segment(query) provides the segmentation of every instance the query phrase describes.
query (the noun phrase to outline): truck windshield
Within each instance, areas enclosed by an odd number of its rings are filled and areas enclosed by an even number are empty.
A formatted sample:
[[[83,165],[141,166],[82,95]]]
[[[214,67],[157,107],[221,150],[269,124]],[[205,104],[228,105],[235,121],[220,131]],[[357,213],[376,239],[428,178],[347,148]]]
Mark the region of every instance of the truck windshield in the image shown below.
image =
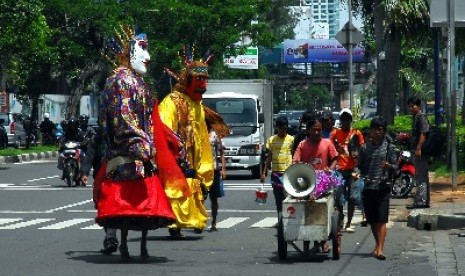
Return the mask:
[[[223,119],[228,125],[232,131],[231,135],[242,135],[247,136],[252,134],[256,132],[258,127],[257,116],[257,109],[256,102],[252,99],[239,99],[233,98],[229,99],[225,99],[203,98],[203,104],[214,110],[221,115]]]

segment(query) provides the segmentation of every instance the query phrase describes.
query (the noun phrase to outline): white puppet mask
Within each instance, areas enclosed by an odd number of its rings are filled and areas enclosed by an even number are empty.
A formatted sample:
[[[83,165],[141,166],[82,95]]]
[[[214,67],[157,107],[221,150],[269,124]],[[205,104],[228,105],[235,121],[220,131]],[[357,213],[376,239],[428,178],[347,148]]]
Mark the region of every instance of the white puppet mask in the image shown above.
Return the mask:
[[[147,49],[148,47],[148,43],[145,35],[141,34],[135,36],[132,42],[132,48],[130,52],[130,64],[133,70],[138,73],[142,75],[147,73],[147,68],[150,61],[150,56]]]

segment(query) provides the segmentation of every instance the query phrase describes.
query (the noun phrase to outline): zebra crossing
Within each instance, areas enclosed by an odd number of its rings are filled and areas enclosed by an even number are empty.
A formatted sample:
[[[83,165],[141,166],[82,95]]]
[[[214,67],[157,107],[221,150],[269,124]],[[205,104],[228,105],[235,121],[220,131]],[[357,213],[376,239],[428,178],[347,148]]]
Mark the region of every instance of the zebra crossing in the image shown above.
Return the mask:
[[[79,189],[77,190],[88,189],[92,189],[91,185],[84,187],[68,187],[63,184],[63,186],[58,186],[55,184],[33,184],[36,180],[32,180],[27,183],[0,183],[0,190],[15,191],[53,191],[68,190],[72,190]],[[261,189],[262,185],[259,183],[224,183],[224,191],[248,191],[252,190]],[[272,187],[269,183],[263,184],[263,189],[268,191],[272,191]]]
[[[95,223],[93,217],[63,219],[51,218],[28,218],[17,217],[13,218],[0,218],[0,230],[11,230],[32,228],[40,230],[59,230],[70,229],[93,230],[99,230],[103,228]],[[258,229],[273,228],[277,223],[277,218],[274,214],[274,211],[270,211],[269,214],[256,216],[244,216],[247,212],[241,213],[237,216],[230,216],[223,218],[219,218],[217,224],[217,228],[222,229]],[[353,225],[359,225],[362,220],[362,217],[360,211],[356,211],[352,221]],[[388,222],[388,227],[392,227],[392,222]]]
[[[13,230],[31,228],[42,230],[59,230],[70,229],[93,230],[99,230],[103,228],[95,223],[93,218],[74,218],[62,220],[59,220],[55,218],[38,218],[30,219],[17,217],[15,218],[0,218],[0,230]],[[244,216],[240,216],[236,217],[228,217],[217,222],[217,228],[221,229],[252,228],[272,228],[277,222],[277,217],[267,217],[258,219]]]

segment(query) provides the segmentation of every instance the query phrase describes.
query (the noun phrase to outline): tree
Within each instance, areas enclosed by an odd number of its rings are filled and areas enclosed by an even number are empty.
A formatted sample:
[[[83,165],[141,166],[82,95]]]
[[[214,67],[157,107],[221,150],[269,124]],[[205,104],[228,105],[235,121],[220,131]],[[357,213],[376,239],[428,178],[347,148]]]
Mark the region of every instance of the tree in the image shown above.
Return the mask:
[[[50,31],[43,13],[43,5],[41,1],[37,0],[5,0],[0,3],[0,91],[5,91],[7,87],[15,87],[19,93],[24,86],[24,83],[31,71],[29,66],[29,62],[34,62],[43,58],[48,58],[50,48],[46,44]]]
[[[395,103],[395,96],[399,89],[399,75],[402,39],[419,40],[426,38],[431,37],[431,32],[429,28],[429,5],[428,0],[354,0],[353,2],[356,9],[362,13],[365,19],[365,30],[370,39],[375,41],[374,57],[376,57],[378,66],[377,75],[377,97],[379,102],[390,102]],[[388,123],[393,123],[396,105],[378,105],[378,113],[382,115],[387,119]],[[385,59],[380,59],[383,55]]]

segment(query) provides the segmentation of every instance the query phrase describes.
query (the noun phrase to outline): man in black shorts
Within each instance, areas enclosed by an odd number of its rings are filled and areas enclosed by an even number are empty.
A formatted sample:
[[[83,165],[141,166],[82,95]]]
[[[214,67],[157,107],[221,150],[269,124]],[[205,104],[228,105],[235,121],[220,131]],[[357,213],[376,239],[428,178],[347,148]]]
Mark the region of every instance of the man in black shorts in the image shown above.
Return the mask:
[[[371,120],[370,129],[370,139],[361,147],[357,167],[358,173],[355,175],[362,178],[365,182],[362,196],[366,219],[368,224],[370,224],[372,232],[376,242],[376,246],[372,252],[372,256],[380,260],[387,259],[383,252],[386,235],[389,212],[389,203],[391,186],[390,185],[393,174],[396,169],[396,155],[395,148],[386,136],[387,123],[382,117],[377,117]]]

